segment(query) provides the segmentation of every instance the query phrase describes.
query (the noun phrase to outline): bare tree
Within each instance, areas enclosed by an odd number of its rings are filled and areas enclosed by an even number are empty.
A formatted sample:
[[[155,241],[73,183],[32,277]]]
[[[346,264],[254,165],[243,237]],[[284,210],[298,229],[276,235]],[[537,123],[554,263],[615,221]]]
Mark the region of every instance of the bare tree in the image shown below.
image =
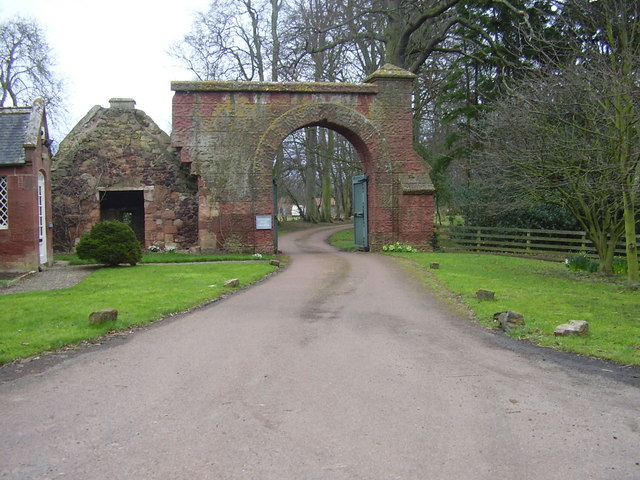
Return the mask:
[[[41,29],[35,20],[16,17],[0,24],[0,106],[17,106],[31,103],[36,98],[42,98],[45,102],[52,123],[62,121],[66,111],[63,103],[64,89],[64,83],[55,75],[53,55]]]
[[[251,80],[264,81],[269,80],[278,81],[282,47],[279,37],[280,13],[283,8],[283,0],[219,0],[211,3],[208,10],[204,12],[197,12],[190,31],[178,42],[170,47],[169,54],[180,62],[200,80],[222,79],[227,80]]]

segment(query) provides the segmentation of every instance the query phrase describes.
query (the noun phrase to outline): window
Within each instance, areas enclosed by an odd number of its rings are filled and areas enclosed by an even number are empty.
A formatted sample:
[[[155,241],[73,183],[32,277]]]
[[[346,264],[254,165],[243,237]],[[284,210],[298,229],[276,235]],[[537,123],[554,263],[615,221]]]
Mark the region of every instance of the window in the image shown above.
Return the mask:
[[[8,196],[7,177],[0,177],[0,229],[4,229],[8,228]]]

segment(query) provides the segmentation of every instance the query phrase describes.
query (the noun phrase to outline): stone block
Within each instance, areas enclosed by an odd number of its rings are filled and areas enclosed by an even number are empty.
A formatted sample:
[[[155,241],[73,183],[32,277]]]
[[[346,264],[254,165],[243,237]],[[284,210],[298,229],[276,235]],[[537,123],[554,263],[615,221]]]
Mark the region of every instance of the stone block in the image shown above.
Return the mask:
[[[495,292],[490,290],[483,289],[479,289],[476,293],[476,298],[479,300],[487,300],[491,301],[495,300]]]
[[[235,278],[233,279],[231,279],[224,282],[224,286],[226,287],[230,287],[234,288],[239,286],[240,284],[239,279]]]
[[[273,259],[270,261],[270,265],[278,267],[280,266],[280,261],[275,259]]]
[[[99,325],[103,324],[107,322],[115,322],[117,319],[118,313],[117,309],[109,308],[98,311],[92,312],[89,316],[89,324],[94,325]]]
[[[494,321],[499,322],[501,328],[505,331],[524,326],[525,324],[524,317],[521,313],[513,311],[496,312],[493,316]]]
[[[440,268],[440,264],[437,262],[431,262],[429,266],[430,269],[438,269]]]
[[[572,335],[587,336],[589,331],[589,323],[586,321],[572,320],[568,323],[559,325],[555,328],[554,333],[555,336],[567,336]]]

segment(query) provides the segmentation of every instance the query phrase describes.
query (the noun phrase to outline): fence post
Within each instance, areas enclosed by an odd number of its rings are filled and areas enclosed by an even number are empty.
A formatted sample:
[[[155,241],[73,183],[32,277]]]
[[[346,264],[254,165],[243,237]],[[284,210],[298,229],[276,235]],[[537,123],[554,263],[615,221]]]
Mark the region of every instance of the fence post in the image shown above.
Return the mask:
[[[526,252],[529,253],[530,253],[531,249],[530,247],[531,243],[531,233],[529,230],[526,235],[527,236],[526,245]]]
[[[582,235],[581,240],[582,238],[581,251],[582,251],[586,252],[586,232],[583,232]]]
[[[476,247],[477,251],[481,251],[481,231],[479,228],[476,233]]]

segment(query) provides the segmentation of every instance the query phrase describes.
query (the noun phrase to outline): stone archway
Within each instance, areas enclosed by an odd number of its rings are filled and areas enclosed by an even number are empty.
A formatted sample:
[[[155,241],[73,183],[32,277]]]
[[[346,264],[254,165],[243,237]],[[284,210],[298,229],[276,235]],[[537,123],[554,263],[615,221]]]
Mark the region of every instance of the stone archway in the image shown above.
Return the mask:
[[[272,170],[271,165],[279,147],[287,136],[299,129],[314,126],[328,128],[342,135],[353,145],[359,156],[365,173],[369,179],[369,214],[372,220],[373,229],[370,233],[370,241],[375,245],[388,243],[392,241],[387,228],[380,224],[382,220],[392,221],[392,213],[391,206],[387,200],[393,198],[392,163],[386,139],[376,126],[363,115],[352,108],[333,103],[313,103],[292,108],[272,122],[261,137],[253,159],[253,170],[251,178],[254,183],[256,196],[255,203],[265,204],[271,201],[271,190],[260,186],[267,186],[271,184]]]
[[[174,82],[172,144],[179,150],[181,162],[190,163],[192,172],[199,176],[199,242],[202,249],[227,249],[231,247],[266,253],[274,250],[273,232],[259,227],[255,219],[273,215],[271,163],[279,146],[287,135],[306,126],[327,127],[345,136],[356,148],[370,181],[369,243],[374,251],[396,240],[427,249],[432,235],[433,201],[434,190],[425,164],[412,149],[412,115],[411,108],[413,75],[389,64],[367,78],[363,84],[234,82]]]

